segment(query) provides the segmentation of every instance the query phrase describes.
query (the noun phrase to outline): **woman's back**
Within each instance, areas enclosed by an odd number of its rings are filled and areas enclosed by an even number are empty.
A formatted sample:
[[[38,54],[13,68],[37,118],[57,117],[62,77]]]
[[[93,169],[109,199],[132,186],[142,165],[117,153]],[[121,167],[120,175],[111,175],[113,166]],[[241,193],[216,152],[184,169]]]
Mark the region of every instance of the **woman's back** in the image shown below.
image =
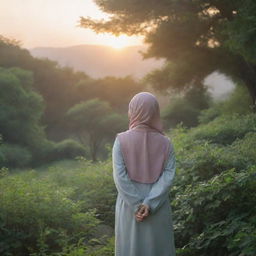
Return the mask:
[[[169,200],[169,190],[173,180],[175,172],[175,157],[173,147],[169,139],[164,135],[160,118],[159,105],[154,95],[146,92],[136,94],[130,102],[128,114],[130,121],[128,130],[117,135],[113,147],[112,155],[113,165],[113,174],[114,180],[118,193],[115,212],[115,256],[175,256],[175,251],[170,203]]]
[[[172,223],[171,209],[168,196],[169,190],[175,174],[175,161],[174,152],[170,153],[168,160],[162,174],[155,183],[141,183],[131,180],[128,176],[118,139],[116,139],[113,148],[113,173],[116,186],[118,189],[118,195],[116,203],[115,218],[115,243],[116,245],[115,256],[140,256],[144,255],[151,256],[175,256],[175,250]],[[137,210],[139,205],[144,203],[150,206],[150,215],[144,222],[137,222],[134,215]]]

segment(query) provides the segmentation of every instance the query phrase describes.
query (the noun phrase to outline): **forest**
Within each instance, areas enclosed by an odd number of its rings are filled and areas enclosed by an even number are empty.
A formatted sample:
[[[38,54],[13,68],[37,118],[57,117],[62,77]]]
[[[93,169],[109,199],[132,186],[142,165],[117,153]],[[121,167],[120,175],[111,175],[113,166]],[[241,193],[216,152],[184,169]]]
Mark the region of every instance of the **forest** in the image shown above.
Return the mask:
[[[114,256],[114,222],[115,202],[117,194],[112,175],[112,147],[116,134],[127,129],[128,125],[127,109],[129,101],[137,92],[150,90],[160,95],[168,95],[169,103],[160,111],[166,134],[173,143],[177,160],[176,177],[169,193],[173,216],[176,252],[177,256],[256,256],[256,119],[255,108],[256,100],[256,3],[252,0],[240,1],[157,1],[97,0],[96,2],[103,11],[113,14],[108,22],[81,17],[80,25],[100,32],[142,34],[150,46],[144,57],[159,57],[167,59],[163,68],[152,71],[140,80],[130,77],[115,77],[93,78],[85,73],[61,66],[57,62],[33,57],[17,40],[0,35],[0,256]],[[217,70],[227,76],[235,83],[235,88],[224,100],[214,100],[203,83],[204,77]],[[149,23],[154,29],[148,30]]]

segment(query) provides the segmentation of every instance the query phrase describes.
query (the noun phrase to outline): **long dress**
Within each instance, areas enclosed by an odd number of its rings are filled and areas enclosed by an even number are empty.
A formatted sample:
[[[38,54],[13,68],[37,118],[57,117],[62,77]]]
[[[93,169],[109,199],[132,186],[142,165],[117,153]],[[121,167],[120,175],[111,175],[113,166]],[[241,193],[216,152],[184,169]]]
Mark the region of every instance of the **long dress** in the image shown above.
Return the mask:
[[[139,183],[131,180],[128,175],[124,162],[120,147],[120,143],[117,137],[112,148],[113,176],[118,193],[115,211],[115,256],[175,256],[175,250],[171,208],[169,200],[169,190],[175,174],[175,156],[174,151],[170,152],[169,156],[162,173],[158,180],[154,184]],[[135,213],[138,207],[142,203],[149,205],[150,209],[150,215],[142,222],[137,222],[135,218]]]

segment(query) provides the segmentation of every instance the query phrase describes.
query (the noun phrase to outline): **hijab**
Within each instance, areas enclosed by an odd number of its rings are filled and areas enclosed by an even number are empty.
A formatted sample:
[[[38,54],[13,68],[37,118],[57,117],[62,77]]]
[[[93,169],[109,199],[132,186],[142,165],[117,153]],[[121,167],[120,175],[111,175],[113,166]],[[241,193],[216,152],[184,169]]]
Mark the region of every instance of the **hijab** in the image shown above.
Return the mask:
[[[121,150],[126,168],[130,179],[142,183],[154,183],[160,176],[163,170],[165,163],[172,148],[169,138],[164,135],[163,128],[160,117],[160,113],[158,101],[154,95],[148,92],[140,92],[133,97],[130,102],[128,111],[129,123],[129,130],[117,134],[117,137],[120,143]]]

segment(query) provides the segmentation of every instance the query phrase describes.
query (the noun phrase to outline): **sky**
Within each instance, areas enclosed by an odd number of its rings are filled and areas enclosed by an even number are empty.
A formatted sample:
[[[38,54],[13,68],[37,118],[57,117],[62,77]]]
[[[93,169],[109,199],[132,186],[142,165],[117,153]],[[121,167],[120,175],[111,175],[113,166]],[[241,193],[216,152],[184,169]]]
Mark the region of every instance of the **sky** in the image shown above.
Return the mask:
[[[121,48],[125,46],[138,45],[142,45],[142,38],[138,37],[127,37],[125,34],[118,38],[110,34],[97,34],[91,30],[82,28],[78,26],[80,16],[88,16],[97,19],[103,19],[108,17],[107,14],[103,13],[92,0],[0,0],[1,15],[0,16],[0,34],[6,37],[16,39],[21,41],[23,47],[27,48],[42,47],[65,47],[75,45],[87,44],[108,45],[117,48]]]

